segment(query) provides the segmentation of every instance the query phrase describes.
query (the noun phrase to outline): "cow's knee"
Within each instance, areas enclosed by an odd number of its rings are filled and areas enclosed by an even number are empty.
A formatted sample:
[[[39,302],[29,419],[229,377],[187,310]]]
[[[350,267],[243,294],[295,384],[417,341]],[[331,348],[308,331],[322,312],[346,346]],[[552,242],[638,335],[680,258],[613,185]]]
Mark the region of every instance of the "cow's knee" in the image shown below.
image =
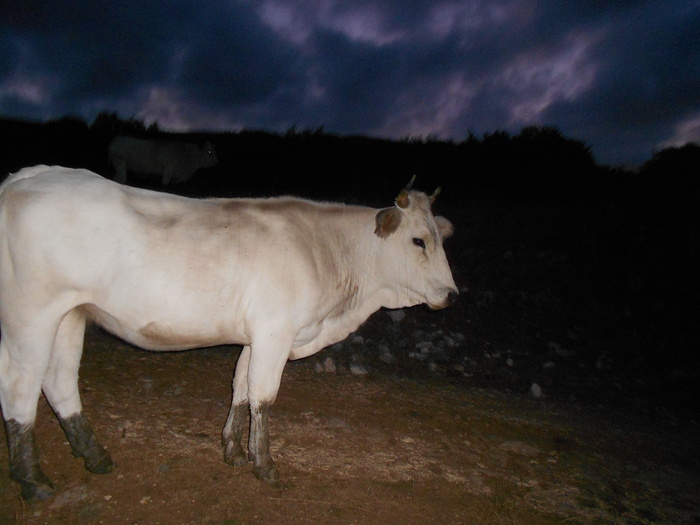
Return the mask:
[[[53,495],[56,489],[39,465],[39,456],[35,438],[34,424],[22,424],[14,420],[10,420],[5,423],[9,451],[10,477],[20,485],[22,498],[26,501],[47,499]]]
[[[114,464],[109,453],[103,448],[97,440],[92,428],[87,419],[81,412],[65,418],[59,419],[61,425],[70,443],[73,456],[83,458],[87,470],[96,474],[106,474],[112,471]]]

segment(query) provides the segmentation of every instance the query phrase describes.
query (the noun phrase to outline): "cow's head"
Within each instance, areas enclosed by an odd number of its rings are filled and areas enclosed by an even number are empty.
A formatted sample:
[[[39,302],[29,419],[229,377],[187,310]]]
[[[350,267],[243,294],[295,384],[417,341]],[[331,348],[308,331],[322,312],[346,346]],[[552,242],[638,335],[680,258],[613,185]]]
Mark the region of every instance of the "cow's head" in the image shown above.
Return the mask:
[[[392,284],[400,287],[399,294],[411,303],[402,306],[425,303],[432,309],[441,309],[454,303],[458,293],[443,247],[443,240],[453,234],[453,225],[445,218],[432,216],[431,207],[440,191],[439,187],[431,196],[411,189],[414,177],[406,188],[400,192],[393,207],[380,210],[376,216],[375,234],[388,244],[389,250],[383,252],[388,254],[392,261],[385,261],[390,268]]]

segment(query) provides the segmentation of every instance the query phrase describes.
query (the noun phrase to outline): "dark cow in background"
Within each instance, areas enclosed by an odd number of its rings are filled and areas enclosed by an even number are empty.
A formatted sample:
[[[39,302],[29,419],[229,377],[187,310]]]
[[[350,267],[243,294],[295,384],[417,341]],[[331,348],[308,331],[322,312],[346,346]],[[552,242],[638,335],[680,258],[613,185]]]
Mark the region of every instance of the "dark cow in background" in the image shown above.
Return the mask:
[[[218,162],[214,148],[209,142],[202,146],[184,142],[140,139],[126,136],[117,136],[110,144],[108,150],[109,160],[115,171],[114,181],[121,183],[126,183],[128,173],[160,178],[163,186],[182,183],[188,180],[200,169],[215,166]]]
[[[0,187],[0,399],[8,437],[11,477],[21,485],[24,499],[48,498],[55,489],[41,468],[34,432],[37,402],[42,390],[56,413],[75,456],[84,458],[86,468],[93,473],[108,473],[113,466],[109,453],[100,445],[82,409],[77,381],[86,322],[91,320],[121,338],[143,348],[162,351],[236,343],[244,346],[236,365],[231,408],[223,431],[224,461],[240,466],[253,462],[253,474],[274,484],[280,479],[269,447],[269,416],[287,360],[303,358],[345,338],[379,308],[400,308],[423,303],[436,310],[451,305],[458,293],[443,247],[443,239],[452,233],[451,222],[430,212],[435,196],[405,188],[392,206],[381,209],[311,201],[288,197],[261,199],[193,199],[120,185],[89,171],[39,165],[11,175]],[[250,427],[247,452],[241,442],[249,415]]]

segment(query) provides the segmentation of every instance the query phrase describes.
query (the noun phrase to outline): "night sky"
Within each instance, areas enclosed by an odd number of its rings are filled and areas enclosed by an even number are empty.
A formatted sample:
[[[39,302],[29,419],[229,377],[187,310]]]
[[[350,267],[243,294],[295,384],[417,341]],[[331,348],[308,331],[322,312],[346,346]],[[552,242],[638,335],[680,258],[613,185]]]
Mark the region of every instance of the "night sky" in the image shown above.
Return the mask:
[[[164,130],[237,131],[244,128],[281,132],[322,127],[326,132],[391,138],[432,137],[457,141],[500,130],[516,133],[526,125],[556,126],[567,136],[589,144],[598,163],[629,166],[646,161],[658,148],[700,141],[700,0],[627,1],[617,0],[475,0],[471,1],[353,0],[174,0],[166,3],[143,0],[46,2],[6,0],[0,3],[0,116],[44,121],[68,115],[91,121],[103,110],[157,124]]]

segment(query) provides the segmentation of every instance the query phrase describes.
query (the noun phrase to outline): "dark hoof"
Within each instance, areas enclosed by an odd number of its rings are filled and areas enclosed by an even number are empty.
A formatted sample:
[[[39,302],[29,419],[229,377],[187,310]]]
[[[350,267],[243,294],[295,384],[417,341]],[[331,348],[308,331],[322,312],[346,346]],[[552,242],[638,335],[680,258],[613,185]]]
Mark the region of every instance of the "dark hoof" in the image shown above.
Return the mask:
[[[279,472],[274,465],[264,469],[253,466],[253,473],[257,479],[265,482],[274,487],[278,487],[281,486]]]
[[[224,462],[229,465],[236,467],[242,467],[246,466],[250,463],[244,455],[237,455],[232,457],[224,456]]]
[[[26,501],[43,501],[52,497],[55,493],[55,487],[51,483],[47,481],[48,484],[28,482],[20,482],[21,488],[21,497]]]
[[[230,464],[237,467],[242,467],[247,466],[250,462],[245,455],[239,455],[241,456],[236,456]]]
[[[88,471],[95,474],[107,474],[112,472],[114,465],[114,463],[109,454],[105,452],[106,453],[96,461],[92,460],[90,461],[85,457],[85,466]]]
[[[248,465],[249,461],[240,444],[239,443],[237,447],[235,442],[230,442],[225,444],[224,453],[224,462],[228,464],[233,466],[240,467]]]

